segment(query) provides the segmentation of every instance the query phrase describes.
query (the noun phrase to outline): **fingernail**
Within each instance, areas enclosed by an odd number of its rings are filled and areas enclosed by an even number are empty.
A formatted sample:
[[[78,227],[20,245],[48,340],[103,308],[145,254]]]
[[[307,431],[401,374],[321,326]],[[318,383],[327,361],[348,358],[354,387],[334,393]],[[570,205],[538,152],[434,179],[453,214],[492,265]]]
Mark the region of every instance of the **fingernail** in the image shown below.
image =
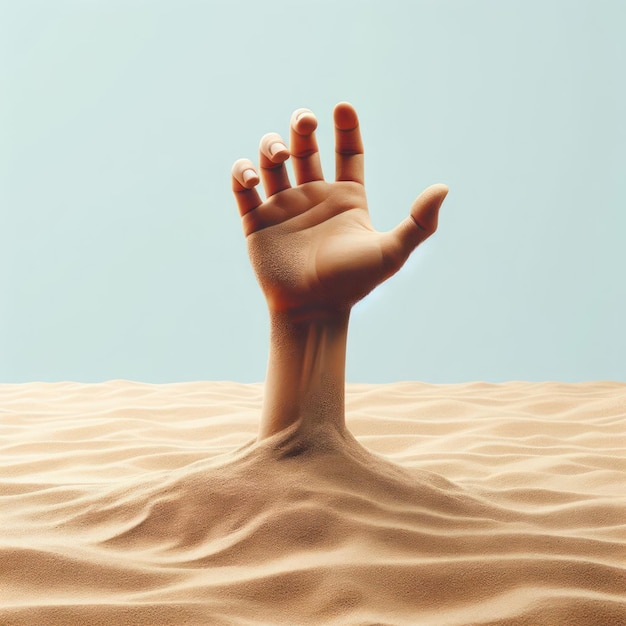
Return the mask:
[[[269,150],[271,156],[275,156],[276,154],[280,152],[286,151],[288,150],[286,145],[281,142],[276,142],[271,145]]]
[[[242,177],[244,184],[246,184],[253,180],[257,180],[258,178],[257,173],[252,169],[247,169],[242,172]]]
[[[317,126],[317,120],[312,112],[308,111],[300,113],[296,119],[296,123],[298,124],[298,132],[307,135],[312,134],[316,130]]]

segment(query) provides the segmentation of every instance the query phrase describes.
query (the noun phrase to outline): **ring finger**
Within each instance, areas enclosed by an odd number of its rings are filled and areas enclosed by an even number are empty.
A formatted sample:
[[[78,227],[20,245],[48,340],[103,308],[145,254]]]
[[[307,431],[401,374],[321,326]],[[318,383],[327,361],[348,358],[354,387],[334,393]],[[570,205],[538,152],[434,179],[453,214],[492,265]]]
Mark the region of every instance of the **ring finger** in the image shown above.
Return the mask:
[[[267,133],[261,140],[259,148],[260,152],[260,162],[261,178],[267,198],[277,193],[291,187],[286,168],[284,163],[289,157],[289,151],[286,145],[278,133]]]

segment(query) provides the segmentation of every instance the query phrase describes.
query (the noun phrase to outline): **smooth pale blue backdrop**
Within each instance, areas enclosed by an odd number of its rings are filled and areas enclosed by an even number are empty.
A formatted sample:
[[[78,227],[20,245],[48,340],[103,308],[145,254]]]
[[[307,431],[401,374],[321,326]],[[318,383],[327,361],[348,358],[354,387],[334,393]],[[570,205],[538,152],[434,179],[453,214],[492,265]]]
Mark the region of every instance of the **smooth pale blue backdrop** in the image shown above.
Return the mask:
[[[432,182],[446,182],[450,187],[437,234],[421,247],[403,270],[354,309],[349,340],[348,381],[379,382],[413,379],[431,382],[626,379],[626,36],[626,3],[616,0],[243,1],[151,0],[0,0],[0,382],[121,379],[161,382],[207,379],[258,381],[265,377],[268,325],[264,301],[250,269],[229,182],[230,163],[241,155],[255,158],[259,137],[272,129],[287,134],[290,112],[301,105],[314,109],[320,118],[319,137],[326,174],[333,175],[332,106],[349,99],[360,112],[366,149],[367,187],[374,226],[386,230],[404,218],[415,195]]]

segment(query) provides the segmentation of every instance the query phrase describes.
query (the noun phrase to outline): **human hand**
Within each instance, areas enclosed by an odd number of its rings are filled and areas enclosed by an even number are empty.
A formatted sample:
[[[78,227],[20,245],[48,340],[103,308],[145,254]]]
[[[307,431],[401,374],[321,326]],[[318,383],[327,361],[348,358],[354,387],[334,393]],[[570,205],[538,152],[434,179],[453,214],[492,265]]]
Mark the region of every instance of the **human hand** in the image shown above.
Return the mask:
[[[309,109],[298,109],[291,117],[290,150],[276,132],[265,135],[260,142],[260,177],[250,159],[239,159],[232,167],[232,186],[241,216],[251,262],[271,310],[303,316],[345,311],[381,283],[400,269],[412,251],[436,230],[439,209],[448,191],[445,185],[431,185],[414,201],[409,216],[390,232],[378,232],[371,226],[364,187],[363,149],[357,114],[349,103],[339,103],[334,110],[336,153],[336,175],[334,183],[323,179],[315,133],[317,119]],[[291,187],[285,164],[291,154],[297,187]],[[262,201],[256,187],[262,180],[267,200]]]

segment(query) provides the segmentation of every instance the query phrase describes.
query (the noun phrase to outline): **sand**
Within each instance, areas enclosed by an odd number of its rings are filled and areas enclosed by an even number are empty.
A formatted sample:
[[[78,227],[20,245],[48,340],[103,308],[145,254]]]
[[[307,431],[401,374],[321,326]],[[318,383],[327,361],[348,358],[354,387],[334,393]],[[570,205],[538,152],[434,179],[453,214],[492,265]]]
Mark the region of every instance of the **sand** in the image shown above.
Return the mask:
[[[156,385],[117,380],[101,384],[56,383],[0,384],[0,625],[174,625],[267,624],[520,625],[615,626],[626,623],[626,383],[529,383],[438,385],[415,383],[347,386],[347,423],[355,438],[329,437],[305,448],[288,433],[255,445],[263,385],[214,382]]]

